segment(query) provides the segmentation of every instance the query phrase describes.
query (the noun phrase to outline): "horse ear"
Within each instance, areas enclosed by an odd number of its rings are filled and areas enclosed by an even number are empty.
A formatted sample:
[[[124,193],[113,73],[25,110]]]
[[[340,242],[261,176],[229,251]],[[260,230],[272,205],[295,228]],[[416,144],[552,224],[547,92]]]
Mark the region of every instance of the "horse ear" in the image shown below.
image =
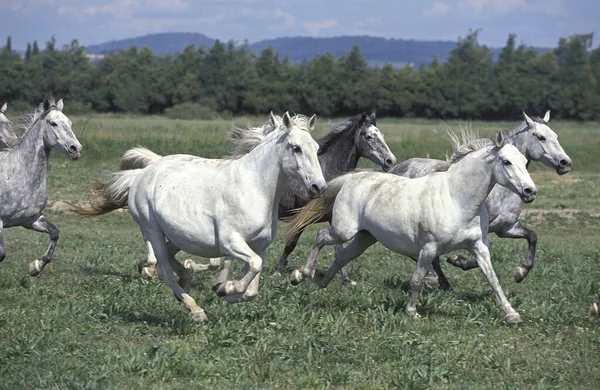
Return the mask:
[[[364,110],[361,114],[361,116],[359,121],[359,125],[362,126],[365,122],[367,118],[367,112],[365,111]]]
[[[292,126],[292,121],[288,111],[283,116],[283,124],[286,130],[291,130]]]
[[[529,127],[534,127],[534,123],[532,119],[523,111],[523,115],[526,122]]]
[[[64,104],[62,99],[60,99],[57,103],[56,105],[57,109],[57,110],[62,112],[64,107]]]
[[[503,146],[504,140],[504,136],[501,130],[496,133],[496,137],[495,142],[497,147],[500,148]]]
[[[270,119],[269,119],[272,126],[276,128],[280,127],[281,123],[273,113],[271,110],[270,115]]]
[[[545,114],[543,120],[547,123],[550,119],[550,110],[548,110]]]
[[[309,121],[309,127],[311,131],[311,133],[316,124],[317,118],[316,114],[313,114]]]
[[[2,107],[1,106],[0,112],[4,113],[7,109],[7,103],[5,102]]]

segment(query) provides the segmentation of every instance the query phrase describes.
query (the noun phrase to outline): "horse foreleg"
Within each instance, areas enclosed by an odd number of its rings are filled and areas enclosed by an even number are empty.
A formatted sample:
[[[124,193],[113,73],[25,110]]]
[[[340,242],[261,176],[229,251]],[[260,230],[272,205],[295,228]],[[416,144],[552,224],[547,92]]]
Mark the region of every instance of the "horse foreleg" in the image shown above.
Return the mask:
[[[359,256],[368,248],[378,241],[367,231],[359,231],[349,245],[345,249],[340,245],[336,245],[336,253],[335,260],[324,275],[320,271],[315,271],[313,278],[314,282],[322,288],[326,287],[335,275],[335,274],[344,269],[349,262]]]
[[[239,280],[233,281],[229,280],[222,283],[218,283],[213,286],[213,290],[220,296],[227,296],[237,294],[245,294],[251,281],[262,271],[263,258],[251,249],[239,233],[235,233],[230,236],[229,241],[221,243],[221,252],[229,256],[237,258],[246,262],[248,266],[246,274]]]
[[[468,250],[476,257],[479,266],[493,290],[497,300],[505,314],[505,321],[509,324],[514,324],[522,322],[521,316],[513,309],[503,292],[498,279],[493,268],[491,261],[489,249],[489,244],[486,239],[475,242],[473,247]]]
[[[424,283],[424,279],[428,269],[430,268],[433,260],[437,255],[435,248],[432,248],[431,245],[426,245],[420,250],[417,262],[417,266],[411,280],[411,292],[408,304],[405,309],[406,313],[417,317],[419,316],[416,309],[417,301]]]
[[[29,274],[36,277],[51,260],[53,255],[56,244],[59,238],[59,229],[47,220],[47,216],[42,215],[36,219],[31,226],[24,226],[27,228],[39,232],[43,232],[49,234],[49,243],[46,251],[40,260],[34,260],[29,265]]]
[[[284,248],[284,251],[276,263],[274,269],[273,275],[278,277],[282,275],[283,270],[287,263],[289,255],[293,252],[302,233],[303,232],[299,232],[287,242]]]
[[[527,228],[517,221],[509,230],[495,233],[500,237],[505,238],[525,238],[528,242],[528,252],[526,260],[522,266],[517,266],[514,271],[514,278],[517,283],[521,283],[528,274],[530,270],[534,267],[537,242],[537,234],[532,230]]]

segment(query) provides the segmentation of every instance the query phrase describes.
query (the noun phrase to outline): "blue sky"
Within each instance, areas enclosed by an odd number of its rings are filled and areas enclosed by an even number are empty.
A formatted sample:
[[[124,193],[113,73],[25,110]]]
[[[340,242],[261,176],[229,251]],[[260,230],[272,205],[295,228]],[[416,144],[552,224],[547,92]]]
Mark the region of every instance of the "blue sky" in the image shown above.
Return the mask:
[[[595,32],[594,48],[598,46],[600,29],[600,0],[299,0],[97,0],[0,0],[0,44],[3,45],[7,36],[11,35],[14,49],[24,49],[27,43],[37,39],[41,46],[54,34],[60,46],[78,38],[80,44],[86,45],[162,32],[198,32],[217,39],[254,42],[264,39],[286,36],[303,36],[324,37],[344,35],[367,35],[400,39],[455,40],[460,36],[465,36],[470,29],[481,29],[480,43],[495,47],[503,47],[510,33],[516,34],[519,42],[540,47],[555,47],[560,37],[583,33]]]

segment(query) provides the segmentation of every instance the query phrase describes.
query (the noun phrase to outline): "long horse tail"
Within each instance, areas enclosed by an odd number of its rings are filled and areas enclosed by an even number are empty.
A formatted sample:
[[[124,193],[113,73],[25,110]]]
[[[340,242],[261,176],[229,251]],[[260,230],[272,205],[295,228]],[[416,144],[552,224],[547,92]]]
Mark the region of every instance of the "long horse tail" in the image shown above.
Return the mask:
[[[336,197],[341,190],[345,183],[353,177],[356,173],[348,173],[329,181],[327,187],[323,196],[309,201],[304,207],[297,209],[295,215],[289,219],[291,226],[286,235],[286,244],[290,242],[293,237],[304,231],[305,228],[314,223],[315,223],[328,214],[332,212]]]
[[[130,187],[131,185],[142,169],[118,171],[109,175],[107,179],[103,181],[99,180],[90,187],[88,193],[89,205],[80,206],[78,205],[72,205],[72,210],[78,214],[87,215],[101,215],[123,207],[127,206]]]
[[[142,169],[164,157],[155,153],[149,149],[141,146],[139,146],[134,148],[127,150],[121,158],[120,163],[120,169],[123,170]]]

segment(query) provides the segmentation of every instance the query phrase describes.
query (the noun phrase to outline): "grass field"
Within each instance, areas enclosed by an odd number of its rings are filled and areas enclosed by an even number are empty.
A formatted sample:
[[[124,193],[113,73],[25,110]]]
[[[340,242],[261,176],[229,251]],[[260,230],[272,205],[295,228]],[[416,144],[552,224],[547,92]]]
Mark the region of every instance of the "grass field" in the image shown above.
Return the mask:
[[[376,245],[349,265],[350,276],[360,284],[354,288],[343,285],[337,279],[322,291],[309,282],[293,288],[288,279],[271,277],[269,271],[262,273],[260,297],[251,302],[231,306],[210,291],[211,272],[195,275],[191,292],[211,320],[205,325],[191,322],[168,288],[156,279],[148,281],[138,278],[137,263],[146,256],[139,229],[127,213],[114,213],[90,219],[51,210],[55,200],[82,200],[90,182],[118,166],[118,159],[125,150],[140,143],[162,154],[189,153],[218,158],[231,150],[226,136],[232,121],[180,121],[152,118],[94,116],[73,119],[75,132],[84,146],[81,160],[72,162],[53,151],[48,182],[50,198],[47,216],[62,230],[54,260],[37,279],[27,276],[28,262],[41,256],[47,245],[47,236],[18,228],[5,230],[7,258],[0,266],[0,388],[157,388],[407,388],[597,388],[600,378],[600,318],[590,316],[586,310],[600,295],[600,176],[600,125],[563,122],[552,123],[573,163],[573,172],[560,177],[535,162],[530,169],[539,189],[538,199],[526,207],[523,220],[539,234],[537,264],[523,284],[516,284],[512,278],[513,268],[525,258],[526,240],[503,240],[491,236],[494,266],[509,300],[526,322],[518,327],[505,326],[502,313],[480,271],[465,272],[443,263],[444,269],[454,288],[451,292],[424,289],[418,306],[422,318],[414,319],[404,314],[414,262]],[[451,149],[442,122],[380,118],[378,124],[399,161],[416,156],[441,158]],[[316,230],[314,226],[303,236],[287,271],[305,260]],[[270,269],[283,249],[283,227],[268,251],[265,268]],[[511,124],[474,122],[472,126],[486,136]],[[319,260],[322,269],[333,260],[333,249],[325,248]],[[235,118],[235,125],[258,124],[267,118]],[[327,120],[319,121],[316,139],[327,130]],[[458,122],[445,123],[454,128]]]

